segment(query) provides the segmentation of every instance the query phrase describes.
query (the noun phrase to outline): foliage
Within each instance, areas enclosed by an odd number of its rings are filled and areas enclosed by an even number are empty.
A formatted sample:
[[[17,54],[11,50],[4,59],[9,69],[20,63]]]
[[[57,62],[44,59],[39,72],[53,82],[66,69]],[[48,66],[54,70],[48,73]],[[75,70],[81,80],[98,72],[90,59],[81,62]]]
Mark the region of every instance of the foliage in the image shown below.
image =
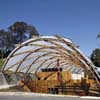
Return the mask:
[[[35,27],[31,25],[26,24],[28,23],[22,22],[15,22],[14,24],[10,25],[6,31],[2,29],[0,31],[0,58],[5,57],[7,57],[10,52],[15,48],[16,44],[22,43],[23,42],[30,38],[34,37],[35,36],[39,36],[39,34]]]
[[[2,67],[4,63],[4,59],[0,59],[0,70],[1,68]]]
[[[98,48],[97,48],[94,50],[93,51],[91,55],[91,59],[95,66],[100,67],[100,49]]]
[[[100,32],[98,35],[97,33],[97,38],[100,38]]]
[[[36,27],[26,24],[28,23],[22,22],[16,22],[13,24],[8,28],[9,30],[12,34],[15,41],[15,43],[20,43],[32,37],[33,35],[38,36],[39,36],[39,34],[35,28]]]

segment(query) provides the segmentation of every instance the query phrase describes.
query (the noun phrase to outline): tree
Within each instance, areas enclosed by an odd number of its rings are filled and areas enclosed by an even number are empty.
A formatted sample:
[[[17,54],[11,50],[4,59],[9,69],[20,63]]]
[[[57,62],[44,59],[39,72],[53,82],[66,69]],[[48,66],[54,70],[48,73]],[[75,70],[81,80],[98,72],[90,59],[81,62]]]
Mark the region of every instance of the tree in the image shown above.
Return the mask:
[[[6,53],[7,55],[14,47],[12,36],[11,37],[9,32],[4,30],[0,30],[0,58],[5,57],[6,57]]]
[[[93,51],[90,58],[91,58],[91,59],[95,66],[100,67],[100,49],[98,48],[97,48],[94,50]]]
[[[97,35],[97,39],[100,38],[100,31]]]
[[[5,42],[7,34],[3,29],[1,30],[0,31],[0,47],[4,48],[6,41]]]
[[[15,48],[16,44],[22,43],[23,42],[30,38],[31,38],[35,36],[39,36],[39,34],[35,27],[31,25],[26,24],[28,23],[22,22],[15,22],[14,24],[10,25],[10,28],[9,26],[7,31],[6,31],[2,29],[0,31],[0,58],[8,57],[6,56]]]
[[[9,27],[10,32],[16,36],[17,34],[15,33],[18,33],[19,37],[20,44],[22,41],[23,43],[23,35],[25,31],[26,33],[26,30],[27,24],[23,22],[15,22],[14,24]]]
[[[32,36],[39,36],[39,34],[35,27],[31,25],[28,25],[27,27],[27,31],[30,35],[32,39]]]
[[[10,48],[12,48],[14,46],[13,43],[12,37],[10,33],[9,32],[4,30],[0,30],[0,48],[2,49],[7,48],[5,49]]]
[[[27,23],[23,22],[16,22],[8,28],[9,30],[12,34],[14,38],[16,44],[17,43],[21,43],[26,40],[32,37],[33,35],[38,36],[39,36],[39,34],[34,26],[28,25]]]

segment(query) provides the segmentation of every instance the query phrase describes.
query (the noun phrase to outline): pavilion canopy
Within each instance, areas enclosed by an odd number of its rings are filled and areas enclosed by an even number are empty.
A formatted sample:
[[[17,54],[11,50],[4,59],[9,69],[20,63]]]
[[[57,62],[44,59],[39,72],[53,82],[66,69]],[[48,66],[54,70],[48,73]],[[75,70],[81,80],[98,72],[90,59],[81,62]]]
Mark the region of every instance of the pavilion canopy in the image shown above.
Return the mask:
[[[64,38],[57,36],[41,36],[39,37],[33,38],[28,40],[25,42],[21,44],[12,51],[6,60],[3,67],[2,71],[7,71],[9,70],[15,73],[19,72],[30,73],[34,73],[40,71],[41,71],[42,68],[50,68],[57,67],[57,59],[59,59],[59,67],[61,67],[64,69],[62,70],[67,70],[73,72],[80,72],[84,69],[85,70],[90,70],[94,75],[94,72],[92,72],[92,68],[94,71],[95,67],[87,57],[79,50],[78,46],[75,45],[70,39]]]

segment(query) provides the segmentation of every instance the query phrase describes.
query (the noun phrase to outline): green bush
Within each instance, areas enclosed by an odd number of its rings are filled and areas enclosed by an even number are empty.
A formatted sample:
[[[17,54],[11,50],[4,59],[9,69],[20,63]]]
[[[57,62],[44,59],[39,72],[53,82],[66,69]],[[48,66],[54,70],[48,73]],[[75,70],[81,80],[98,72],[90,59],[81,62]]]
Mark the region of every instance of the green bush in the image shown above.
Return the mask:
[[[0,59],[0,69],[1,69],[4,63],[4,59]]]

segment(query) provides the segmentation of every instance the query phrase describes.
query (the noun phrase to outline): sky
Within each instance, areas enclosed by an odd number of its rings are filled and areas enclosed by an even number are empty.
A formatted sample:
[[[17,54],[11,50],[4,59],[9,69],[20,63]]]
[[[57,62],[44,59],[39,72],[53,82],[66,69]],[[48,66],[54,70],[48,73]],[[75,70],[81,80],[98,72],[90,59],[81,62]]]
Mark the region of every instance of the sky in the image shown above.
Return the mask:
[[[100,31],[100,0],[0,0],[0,29],[6,29],[12,24],[17,21],[23,21],[31,25],[35,26],[38,31],[41,35],[53,35],[57,34],[64,37],[72,39],[80,48],[87,56],[90,56],[91,52],[96,48],[99,47],[100,49],[100,39],[96,39],[97,35]]]

